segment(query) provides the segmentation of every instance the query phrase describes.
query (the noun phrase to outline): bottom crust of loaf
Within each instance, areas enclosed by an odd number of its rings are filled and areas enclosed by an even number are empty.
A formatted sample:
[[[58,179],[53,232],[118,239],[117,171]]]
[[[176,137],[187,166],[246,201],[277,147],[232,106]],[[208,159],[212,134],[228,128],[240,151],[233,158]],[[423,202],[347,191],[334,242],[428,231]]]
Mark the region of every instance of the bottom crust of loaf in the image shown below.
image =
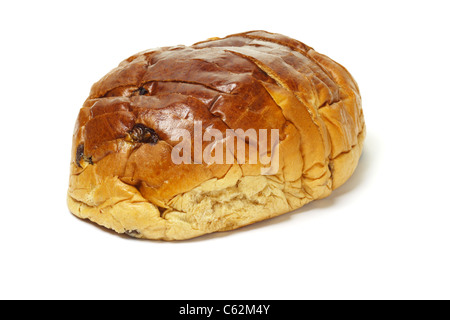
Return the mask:
[[[302,187],[302,181],[292,182],[284,182],[277,176],[243,176],[241,168],[237,165],[233,166],[222,179],[213,179],[205,182],[193,190],[177,196],[170,201],[170,209],[161,209],[144,198],[136,188],[123,182],[117,177],[97,177],[95,173],[95,165],[87,167],[81,174],[71,178],[71,184],[68,194],[68,205],[71,212],[79,218],[86,219],[117,232],[137,238],[172,241],[189,239],[216,232],[233,230],[295,210],[314,200],[324,198],[350,178],[357,166],[362,150],[365,133],[365,128],[358,137],[358,143],[348,152],[341,154],[330,162],[331,176],[319,194],[310,195]]]

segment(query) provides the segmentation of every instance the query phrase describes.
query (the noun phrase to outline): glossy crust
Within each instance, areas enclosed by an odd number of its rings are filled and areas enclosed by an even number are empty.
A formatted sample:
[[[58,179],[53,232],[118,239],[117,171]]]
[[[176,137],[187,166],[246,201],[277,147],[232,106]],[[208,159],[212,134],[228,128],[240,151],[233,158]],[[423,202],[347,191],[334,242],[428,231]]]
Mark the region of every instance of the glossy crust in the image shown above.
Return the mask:
[[[215,38],[189,47],[181,46],[149,50],[130,57],[95,84],[79,115],[74,133],[68,202],[71,212],[80,218],[87,219],[113,230],[139,238],[170,240],[188,239],[209,233],[234,229],[294,210],[314,200],[326,197],[352,175],[360,157],[365,134],[365,127],[358,86],[347,70],[337,63],[300,42],[284,36],[261,31],[231,35],[222,39]],[[203,130],[217,129],[224,133],[228,129],[280,129],[279,156],[280,170],[274,175],[261,175],[261,165],[238,164],[208,165],[204,163],[175,165],[171,159],[172,148],[180,142],[179,129],[194,130],[194,120],[203,122]],[[143,133],[144,128],[152,128],[142,141],[135,137]]]

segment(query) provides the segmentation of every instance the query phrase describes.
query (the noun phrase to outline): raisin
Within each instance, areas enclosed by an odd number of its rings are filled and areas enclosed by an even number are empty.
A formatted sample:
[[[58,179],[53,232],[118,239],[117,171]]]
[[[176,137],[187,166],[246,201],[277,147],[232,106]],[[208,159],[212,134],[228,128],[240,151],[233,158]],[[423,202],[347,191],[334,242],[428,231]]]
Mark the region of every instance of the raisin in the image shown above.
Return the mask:
[[[142,124],[136,124],[131,131],[128,132],[133,142],[144,143],[148,143],[152,145],[153,145],[157,144],[160,139],[158,135],[153,129],[149,128]]]
[[[92,157],[89,157],[85,156],[84,152],[85,146],[84,148],[84,144],[80,144],[77,148],[76,153],[76,163],[78,167],[82,168],[81,164],[81,160],[83,160],[87,162],[92,165],[93,165]]]
[[[145,95],[149,94],[149,91],[146,89],[142,87],[141,87],[136,91],[140,94],[138,95]]]
[[[133,237],[137,237],[140,236],[140,232],[137,230],[130,230],[132,231],[126,230],[125,233],[126,234],[129,236]]]
[[[84,155],[84,146],[85,145],[81,144],[77,147],[76,156],[76,163],[78,167],[81,167],[80,161],[83,159]]]

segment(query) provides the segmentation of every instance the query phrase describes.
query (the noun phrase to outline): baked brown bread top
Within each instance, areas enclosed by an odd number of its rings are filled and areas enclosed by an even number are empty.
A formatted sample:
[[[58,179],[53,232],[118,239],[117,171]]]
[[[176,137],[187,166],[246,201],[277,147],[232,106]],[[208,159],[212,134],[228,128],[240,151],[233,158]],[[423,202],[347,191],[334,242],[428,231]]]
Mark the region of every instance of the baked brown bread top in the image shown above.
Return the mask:
[[[263,31],[253,31],[209,40],[190,46],[166,47],[145,51],[130,57],[92,86],[90,94],[79,113],[73,139],[70,185],[68,195],[69,209],[77,216],[88,219],[113,230],[140,238],[171,240],[186,239],[213,232],[234,229],[294,210],[313,200],[325,197],[347,180],[355,170],[362,150],[365,128],[359,89],[354,79],[344,67],[297,40]],[[209,164],[201,161],[196,164],[174,164],[170,154],[180,141],[180,131],[184,129],[194,134],[194,121],[202,121],[202,134],[216,128],[226,136],[227,129],[279,129],[279,170],[271,175],[261,175],[262,163],[252,164],[238,162],[223,164]],[[194,163],[198,156],[192,147],[191,157]],[[255,143],[246,139],[249,148]],[[203,142],[203,151],[210,142]]]

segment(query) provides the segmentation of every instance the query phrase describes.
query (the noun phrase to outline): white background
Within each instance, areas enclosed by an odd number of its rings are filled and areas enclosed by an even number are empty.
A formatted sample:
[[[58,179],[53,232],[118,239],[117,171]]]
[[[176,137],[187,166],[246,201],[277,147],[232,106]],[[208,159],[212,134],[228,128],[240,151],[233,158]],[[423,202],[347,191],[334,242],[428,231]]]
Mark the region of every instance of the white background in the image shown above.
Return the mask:
[[[448,1],[232,1],[2,1],[0,5],[1,123],[0,298],[5,299],[443,299],[450,299],[449,139],[450,115],[450,29]],[[281,33],[302,41],[347,67],[360,85],[368,132],[364,153],[355,175],[329,198],[311,204],[295,212],[236,231],[207,236],[191,241],[172,243],[136,240],[118,236],[71,216],[66,205],[72,131],[79,108],[88,94],[91,85],[121,61],[134,53],[153,47],[193,43],[211,37],[258,29]]]

